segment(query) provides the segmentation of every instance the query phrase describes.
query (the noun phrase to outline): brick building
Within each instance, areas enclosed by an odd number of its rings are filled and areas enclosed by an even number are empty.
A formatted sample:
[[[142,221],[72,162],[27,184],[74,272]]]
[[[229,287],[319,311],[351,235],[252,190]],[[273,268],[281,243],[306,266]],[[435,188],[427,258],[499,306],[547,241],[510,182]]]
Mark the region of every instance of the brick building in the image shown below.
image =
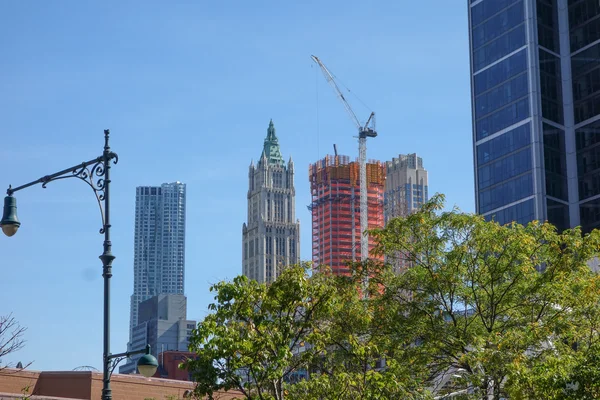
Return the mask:
[[[102,388],[102,374],[98,372],[84,371],[30,371],[5,368],[0,371],[0,398],[16,398],[33,395],[39,398],[58,397],[72,399],[100,400]],[[141,400],[150,399],[163,400],[171,395],[175,399],[184,399],[194,388],[194,383],[167,379],[153,378],[146,378],[140,375],[132,375],[114,374],[111,379],[111,386],[114,400]],[[232,400],[240,397],[240,393],[233,391],[215,393],[215,399],[224,400]]]

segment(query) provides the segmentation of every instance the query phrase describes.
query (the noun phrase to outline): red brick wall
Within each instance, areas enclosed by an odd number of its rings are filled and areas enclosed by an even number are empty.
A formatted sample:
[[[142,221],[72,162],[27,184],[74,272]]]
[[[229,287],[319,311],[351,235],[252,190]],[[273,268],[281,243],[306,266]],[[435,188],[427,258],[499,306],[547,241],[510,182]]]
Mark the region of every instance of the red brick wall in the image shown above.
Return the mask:
[[[29,386],[28,394],[31,394],[37,382],[40,372],[34,371],[21,371],[19,370],[7,368],[0,370],[0,393],[11,393],[22,394],[24,389]]]
[[[160,366],[154,377],[158,377],[183,381],[189,381],[189,374],[187,370],[179,369],[179,365],[188,358],[195,358],[195,353],[190,352],[170,351],[166,351],[159,354],[158,361]]]
[[[90,400],[100,400],[103,383],[101,373],[86,371],[64,371],[48,372],[22,371],[11,369],[0,370],[0,393],[13,393],[20,394],[26,386],[30,387],[28,394]],[[114,400],[142,400],[152,398],[156,400],[164,400],[168,397],[173,396],[177,399],[182,399],[186,390],[193,390],[195,383],[174,380],[155,378],[145,378],[140,375],[126,375],[114,374],[111,379],[111,387]],[[241,397],[236,392],[218,393],[215,398],[221,400],[230,400]]]

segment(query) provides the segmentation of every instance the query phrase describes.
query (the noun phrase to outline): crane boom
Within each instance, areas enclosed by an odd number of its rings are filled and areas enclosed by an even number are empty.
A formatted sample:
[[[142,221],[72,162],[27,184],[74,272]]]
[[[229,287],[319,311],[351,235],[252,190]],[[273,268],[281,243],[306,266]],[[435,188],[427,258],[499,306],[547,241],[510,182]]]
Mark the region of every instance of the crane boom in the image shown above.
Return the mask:
[[[327,68],[321,61],[318,57],[312,55],[311,57],[315,63],[317,63],[321,69],[327,81],[334,90],[340,99],[349,115],[356,125],[359,131],[362,131],[362,126],[358,118],[352,109],[339,88],[333,76]]]
[[[359,132],[359,158],[360,200],[359,204],[360,214],[361,247],[361,261],[366,261],[368,258],[368,204],[367,200],[366,153],[366,137],[376,137],[377,133],[375,130],[375,113],[372,111],[364,127],[361,123],[347,101],[338,86],[333,76],[327,68],[318,57],[311,55],[312,60],[319,65],[327,81],[334,90],[344,106],[344,107],[357,127]],[[354,261],[355,248],[354,239],[354,229],[353,227],[352,238],[353,247],[352,252]],[[368,126],[372,123],[372,129]]]

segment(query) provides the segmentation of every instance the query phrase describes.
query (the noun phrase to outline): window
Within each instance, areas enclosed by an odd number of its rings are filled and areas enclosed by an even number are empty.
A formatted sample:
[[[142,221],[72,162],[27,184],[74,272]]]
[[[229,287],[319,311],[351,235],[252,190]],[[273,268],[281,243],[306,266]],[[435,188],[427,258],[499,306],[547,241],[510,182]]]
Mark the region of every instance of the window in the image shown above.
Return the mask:
[[[477,161],[479,166],[511,153],[530,144],[531,140],[530,124],[528,123],[515,128],[498,137],[481,144],[477,146]]]
[[[527,147],[522,150],[481,167],[478,170],[478,188],[481,190],[493,185],[509,179],[528,171],[532,169],[531,160],[531,147]]]
[[[473,52],[473,68],[475,72],[525,45],[525,25],[523,23],[505,34]]]
[[[525,174],[508,181],[505,181],[488,189],[482,190],[479,191],[479,213],[485,213],[508,204],[529,196],[533,194],[533,184],[531,172]]]
[[[526,97],[510,105],[505,107],[494,113],[481,119],[476,122],[476,135],[478,141],[496,132],[506,128],[524,119],[529,117],[529,98]]]
[[[501,225],[505,225],[514,221],[523,225],[534,220],[535,216],[534,209],[534,203],[533,199],[531,199],[484,216],[487,221],[493,220],[497,222]]]

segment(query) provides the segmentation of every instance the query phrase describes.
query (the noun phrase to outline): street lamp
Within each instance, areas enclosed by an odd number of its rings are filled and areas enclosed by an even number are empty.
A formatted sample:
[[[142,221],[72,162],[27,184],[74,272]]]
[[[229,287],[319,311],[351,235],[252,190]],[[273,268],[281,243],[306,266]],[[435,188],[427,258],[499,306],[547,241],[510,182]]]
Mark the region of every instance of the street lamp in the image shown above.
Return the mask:
[[[111,160],[115,165],[118,161],[118,155],[111,151],[109,145],[109,130],[104,130],[105,143],[102,155],[89,161],[82,163],[15,188],[9,186],[4,202],[3,216],[0,225],[2,230],[8,237],[13,236],[21,225],[16,215],[16,199],[12,196],[16,192],[37,184],[42,184],[43,189],[51,181],[69,178],[77,178],[90,186],[95,194],[100,210],[102,221],[102,227],[99,233],[104,235],[103,252],[100,256],[103,265],[104,291],[103,338],[103,379],[102,400],[112,400],[112,395],[110,384],[110,378],[118,363],[134,354],[147,353],[138,360],[138,369],[141,374],[147,377],[153,376],[157,369],[158,363],[155,357],[150,354],[150,348],[148,344],[145,349],[116,354],[110,354],[110,279],[112,275],[112,263],[115,257],[111,252],[110,229],[110,198],[109,193]]]

